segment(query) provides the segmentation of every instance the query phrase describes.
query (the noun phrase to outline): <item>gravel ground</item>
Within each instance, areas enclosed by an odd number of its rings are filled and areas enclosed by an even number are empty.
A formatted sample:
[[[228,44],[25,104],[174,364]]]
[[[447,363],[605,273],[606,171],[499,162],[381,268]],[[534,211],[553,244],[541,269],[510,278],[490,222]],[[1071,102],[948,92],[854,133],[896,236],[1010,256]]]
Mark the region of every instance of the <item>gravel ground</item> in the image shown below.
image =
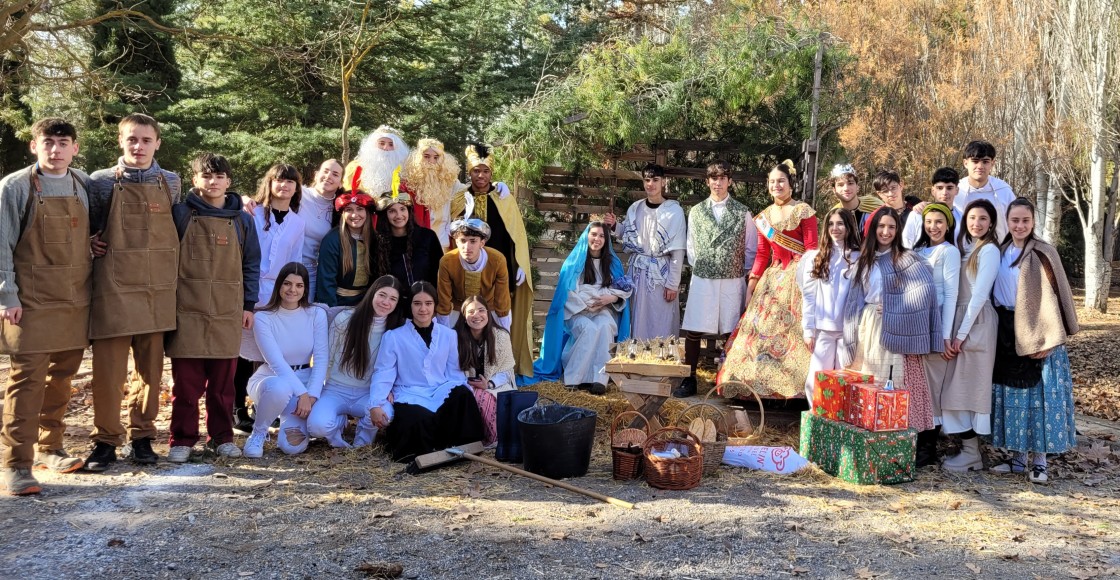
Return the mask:
[[[1050,486],[1033,486],[1023,478],[984,474],[952,475],[928,467],[911,483],[894,486],[852,486],[811,469],[788,477],[727,467],[691,491],[658,491],[641,482],[613,482],[605,424],[601,424],[589,474],[569,482],[638,504],[629,511],[476,464],[459,464],[417,476],[404,475],[377,450],[334,451],[318,441],[301,457],[285,457],[269,445],[263,460],[195,458],[188,464],[139,467],[122,460],[106,474],[39,475],[47,488],[39,498],[0,497],[0,578],[278,578],[364,578],[363,564],[400,563],[405,578],[919,578],[1099,578],[1120,577],[1120,430],[1115,422],[1083,417],[1079,448],[1051,462],[1056,481]],[[86,453],[91,417],[87,367],[77,382],[68,420],[67,446],[73,453]],[[1070,345],[1074,360],[1101,344],[1111,345],[1120,321],[1112,316]],[[794,442],[794,427],[770,432],[772,442]],[[1102,371],[1099,358],[1092,374],[1120,375],[1120,356]],[[622,405],[613,389],[607,400],[611,411]],[[168,404],[164,404],[160,431],[165,436]],[[6,380],[6,358],[0,358],[0,383]],[[165,438],[155,449],[166,455]]]
[[[853,486],[811,470],[787,477],[729,467],[691,491],[657,491],[640,482],[613,482],[609,455],[600,440],[588,475],[570,482],[638,504],[632,512],[475,464],[460,464],[417,476],[404,475],[377,450],[333,451],[318,441],[303,457],[285,457],[270,446],[263,460],[199,458],[193,463],[140,468],[122,460],[107,474],[45,476],[46,491],[39,498],[3,498],[0,576],[31,578],[361,578],[363,563],[400,562],[406,578],[702,578],[803,576],[808,578],[1021,577],[1083,578],[1115,576],[1120,568],[1120,482],[1108,424],[1094,424],[1101,437],[1083,441],[1084,455],[1073,451],[1063,459],[1067,474],[1049,487],[1033,486],[1022,478],[977,474],[957,476],[926,468],[914,482],[896,486]],[[1104,458],[1088,460],[1092,444],[1105,445]],[[1078,464],[1092,460],[1094,468],[1078,472]]]

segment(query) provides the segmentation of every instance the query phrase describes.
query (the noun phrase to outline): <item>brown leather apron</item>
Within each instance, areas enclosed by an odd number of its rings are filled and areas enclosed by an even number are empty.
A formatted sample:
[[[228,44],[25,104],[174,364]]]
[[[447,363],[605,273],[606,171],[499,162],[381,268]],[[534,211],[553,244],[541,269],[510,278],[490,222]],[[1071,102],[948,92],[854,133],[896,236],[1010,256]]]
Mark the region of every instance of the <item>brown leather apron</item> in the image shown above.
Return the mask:
[[[170,212],[170,191],[161,173],[154,183],[123,182],[119,177],[113,188],[111,204],[102,240],[108,244],[107,254],[93,261],[93,296],[90,321],[90,339],[98,339],[167,331],[175,328],[175,308],[179,245],[177,233]]]
[[[236,218],[200,216],[196,213],[192,217],[181,242],[178,273],[176,330],[166,336],[165,355],[174,358],[233,359],[238,357],[242,334],[242,317],[244,298],[242,282],[242,251]]]
[[[0,320],[0,354],[31,354],[52,353],[85,348],[88,344],[88,327],[90,302],[91,260],[87,235],[89,227],[88,213],[77,193],[78,182],[73,173],[74,195],[43,197],[38,177],[33,169],[23,231],[12,256],[19,298],[23,311],[19,326]]]

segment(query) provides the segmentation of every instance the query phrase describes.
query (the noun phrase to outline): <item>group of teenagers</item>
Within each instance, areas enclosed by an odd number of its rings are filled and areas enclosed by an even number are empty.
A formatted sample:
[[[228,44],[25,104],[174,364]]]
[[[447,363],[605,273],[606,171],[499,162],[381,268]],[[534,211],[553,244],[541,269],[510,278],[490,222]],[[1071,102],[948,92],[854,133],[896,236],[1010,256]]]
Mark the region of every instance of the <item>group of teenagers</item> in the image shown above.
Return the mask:
[[[851,166],[837,166],[830,177],[839,203],[828,212],[819,233],[813,208],[795,199],[792,163],[775,165],[766,182],[774,203],[755,216],[731,196],[731,166],[719,161],[706,169],[710,196],[688,211],[667,197],[664,168],[650,164],[642,172],[646,195],[621,216],[609,214],[588,224],[561,268],[535,361],[531,321],[533,294],[527,235],[515,197],[493,175],[489,148],[472,144],[465,152],[467,183],[459,183],[460,166],[437,139],[422,139],[411,150],[397,131],[384,125],[369,135],[349,165],[324,160],[307,186],[295,166],[272,165],[250,197],[233,193],[230,161],[210,152],[195,157],[186,195],[176,174],[158,167],[161,126],[148,115],[130,114],[119,122],[119,163],[88,175],[69,166],[79,151],[77,130],[63,119],[46,118],[33,125],[30,150],[37,162],[0,180],[0,351],[12,358],[0,438],[4,484],[14,496],[41,492],[32,470],[105,472],[126,440],[131,461],[152,465],[164,355],[171,359],[171,419],[168,461],[187,462],[200,441],[200,400],[205,399],[207,447],[219,456],[260,458],[271,433],[283,453],[302,453],[314,437],[340,448],[368,446],[381,433],[387,452],[398,462],[460,443],[499,440],[497,417],[520,385],[551,379],[594,394],[606,393],[611,344],[628,338],[683,337],[690,375],[673,395],[693,395],[702,338],[727,336],[726,358],[716,378],[729,398],[743,382],[769,398],[811,397],[814,372],[841,367],[870,372],[911,392],[910,425],[919,430],[918,462],[936,464],[938,431],[961,435],[963,450],[941,464],[956,471],[983,468],[976,437],[984,434],[1015,455],[992,470],[1046,479],[1046,456],[1074,445],[1071,381],[1063,342],[1078,330],[1070,290],[1055,249],[1033,236],[1034,207],[989,173],[996,151],[986,142],[972,142],[964,150],[965,179],[950,167],[934,172],[930,202],[908,204],[898,175],[881,171],[872,182],[877,196],[860,196],[858,174]],[[63,449],[64,417],[85,347],[92,345],[93,449],[84,460]],[[692,274],[682,320],[679,293],[686,261]],[[121,402],[127,391],[128,428],[121,421]],[[629,257],[625,266],[613,247],[617,239]]]
[[[42,492],[33,470],[104,472],[127,440],[127,455],[136,464],[155,464],[160,457],[153,449],[165,356],[171,359],[171,416],[168,461],[188,462],[200,441],[200,401],[205,399],[206,447],[219,456],[260,458],[271,433],[283,453],[301,453],[314,436],[343,449],[371,445],[380,430],[390,456],[402,462],[425,452],[472,441],[495,442],[498,399],[516,388],[516,376],[532,373],[531,326],[532,289],[524,224],[515,200],[504,183],[493,183],[490,148],[473,144],[466,150],[468,184],[459,183],[460,166],[437,139],[421,139],[411,151],[397,131],[384,125],[365,138],[355,160],[344,167],[332,158],[323,162],[307,186],[296,167],[278,162],[266,172],[253,196],[233,192],[231,163],[224,156],[204,152],[192,160],[190,188],[184,195],[179,176],[157,165],[162,127],[150,115],[130,114],[119,121],[120,158],[115,166],[88,174],[70,166],[79,151],[78,130],[63,118],[45,118],[32,125],[30,149],[37,162],[2,178],[0,186],[0,351],[12,360],[0,434],[3,483],[12,496]],[[85,349],[92,345],[93,449],[85,459],[68,454],[63,444],[65,413]],[[121,405],[127,392],[128,427],[121,423]],[[240,448],[234,440],[237,430],[248,436]],[[343,438],[351,419],[356,419],[352,437]]]
[[[772,203],[756,215],[729,195],[732,167],[721,161],[707,167],[708,198],[689,209],[687,221],[679,205],[664,198],[661,168],[647,166],[644,175],[648,199],[636,202],[622,219],[609,215],[584,233],[590,248],[595,238],[617,233],[629,253],[633,283],[630,324],[619,327],[642,339],[677,334],[677,296],[682,260],[687,258],[692,274],[679,332],[685,342],[685,360],[692,372],[672,394],[681,397],[694,395],[701,338],[723,337],[727,341],[715,382],[725,398],[747,397],[750,390],[768,398],[813,398],[814,377],[821,370],[851,369],[909,392],[908,424],[918,432],[915,464],[962,472],[986,469],[978,439],[986,436],[994,447],[1010,450],[1010,458],[989,467],[995,473],[1024,474],[1036,484],[1048,481],[1047,454],[1063,453],[1076,445],[1071,372],[1065,344],[1079,329],[1071,290],[1056,248],[1035,236],[1036,207],[990,173],[997,154],[990,142],[973,141],[963,148],[964,177],[953,167],[938,168],[930,178],[929,201],[904,195],[904,184],[896,172],[879,170],[872,180],[874,195],[860,195],[859,173],[849,164],[834,166],[829,185],[838,200],[819,225],[814,208],[793,198],[795,167],[787,161],[772,167],[766,178]],[[939,458],[940,434],[959,436],[960,452]],[[570,294],[553,299],[552,314],[578,301]],[[578,245],[564,267],[575,271],[584,260]],[[546,326],[541,356],[549,354],[550,326]],[[558,290],[568,291],[562,269]]]

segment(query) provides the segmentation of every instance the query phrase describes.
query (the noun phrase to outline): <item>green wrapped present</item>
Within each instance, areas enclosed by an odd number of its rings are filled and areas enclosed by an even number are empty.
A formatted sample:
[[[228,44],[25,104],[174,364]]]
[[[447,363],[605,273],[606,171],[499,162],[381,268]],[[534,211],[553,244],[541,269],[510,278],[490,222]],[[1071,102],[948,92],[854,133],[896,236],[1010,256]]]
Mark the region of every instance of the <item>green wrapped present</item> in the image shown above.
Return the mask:
[[[800,454],[829,474],[849,482],[859,484],[891,484],[912,481],[915,464],[916,431],[912,429],[884,432],[871,432],[854,425],[821,417],[809,411],[804,411],[801,416]]]

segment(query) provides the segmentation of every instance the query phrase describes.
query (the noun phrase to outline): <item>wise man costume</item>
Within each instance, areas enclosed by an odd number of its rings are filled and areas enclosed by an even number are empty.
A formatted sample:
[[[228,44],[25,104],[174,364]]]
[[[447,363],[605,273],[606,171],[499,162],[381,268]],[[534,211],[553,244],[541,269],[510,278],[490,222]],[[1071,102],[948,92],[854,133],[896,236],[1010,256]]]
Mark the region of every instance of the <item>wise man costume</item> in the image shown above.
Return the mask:
[[[533,372],[532,337],[532,308],[534,296],[531,277],[530,251],[524,222],[516,199],[507,188],[498,188],[492,181],[484,191],[475,191],[473,186],[457,194],[452,198],[450,212],[452,220],[476,218],[486,222],[492,233],[485,246],[501,253],[506,259],[512,296],[512,318],[510,331],[519,375],[531,377]],[[467,147],[465,155],[468,179],[472,170],[480,166],[493,169],[493,160],[489,147],[479,144],[473,144]]]

